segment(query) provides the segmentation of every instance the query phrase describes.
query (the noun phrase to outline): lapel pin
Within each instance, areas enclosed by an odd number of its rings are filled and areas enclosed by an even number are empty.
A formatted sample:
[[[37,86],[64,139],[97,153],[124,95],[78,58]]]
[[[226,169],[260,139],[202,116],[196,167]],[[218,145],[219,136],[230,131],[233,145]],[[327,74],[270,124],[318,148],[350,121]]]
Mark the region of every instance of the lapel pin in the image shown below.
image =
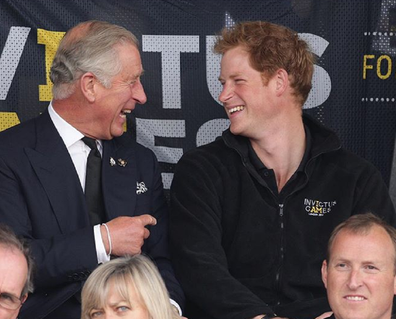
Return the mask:
[[[144,182],[137,182],[137,186],[136,193],[138,195],[142,194],[148,191],[148,189]]]
[[[127,161],[120,158],[119,160],[118,158],[118,165],[122,167],[125,167],[127,165]]]
[[[110,164],[111,166],[115,166],[116,164],[115,160],[113,159],[115,158],[110,157]]]

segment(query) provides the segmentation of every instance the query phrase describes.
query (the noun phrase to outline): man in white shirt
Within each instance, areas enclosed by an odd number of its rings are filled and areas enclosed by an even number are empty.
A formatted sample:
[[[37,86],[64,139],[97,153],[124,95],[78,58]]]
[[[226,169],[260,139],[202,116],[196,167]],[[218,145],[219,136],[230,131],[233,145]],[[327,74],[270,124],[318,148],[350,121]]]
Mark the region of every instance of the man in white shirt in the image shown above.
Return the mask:
[[[38,117],[0,133],[0,221],[11,226],[17,233],[30,241],[38,270],[36,290],[21,309],[20,318],[80,318],[79,293],[86,278],[97,266],[113,257],[143,253],[149,255],[156,263],[169,291],[172,302],[179,312],[184,298],[169,261],[167,237],[167,208],[158,163],[152,151],[136,143],[129,133],[124,134],[126,116],[134,110],[135,106],[146,102],[146,96],[140,79],[143,71],[137,40],[134,35],[123,27],[100,21],[87,21],[76,26],[67,32],[60,44],[51,68],[51,79],[54,84],[52,101],[47,111]]]

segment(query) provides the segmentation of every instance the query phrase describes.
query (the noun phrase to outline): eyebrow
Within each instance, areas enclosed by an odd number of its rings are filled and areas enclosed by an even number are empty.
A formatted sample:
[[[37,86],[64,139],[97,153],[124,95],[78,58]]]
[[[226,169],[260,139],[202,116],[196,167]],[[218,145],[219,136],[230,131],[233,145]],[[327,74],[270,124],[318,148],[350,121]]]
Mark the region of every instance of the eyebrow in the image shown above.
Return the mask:
[[[125,304],[131,305],[129,304],[131,303],[126,300],[123,299],[116,301],[112,303],[107,304],[111,307],[117,306],[122,303],[127,303]]]
[[[228,77],[231,79],[236,79],[234,78],[238,77],[242,75],[241,73],[238,73],[234,74]],[[220,76],[218,78],[219,81],[224,80],[224,78]]]

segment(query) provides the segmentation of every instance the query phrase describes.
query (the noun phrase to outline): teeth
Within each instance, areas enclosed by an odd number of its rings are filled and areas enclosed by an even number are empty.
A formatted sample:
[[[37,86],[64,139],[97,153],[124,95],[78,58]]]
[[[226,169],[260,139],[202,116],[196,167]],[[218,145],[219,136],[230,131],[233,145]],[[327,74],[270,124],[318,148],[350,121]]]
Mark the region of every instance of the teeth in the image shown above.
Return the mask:
[[[130,114],[131,112],[131,110],[123,110],[122,112],[125,114]]]
[[[365,299],[365,298],[357,296],[347,296],[346,299],[348,300],[357,301],[361,301]]]
[[[229,110],[230,115],[231,114],[238,111],[242,111],[244,108],[244,106],[237,106]]]

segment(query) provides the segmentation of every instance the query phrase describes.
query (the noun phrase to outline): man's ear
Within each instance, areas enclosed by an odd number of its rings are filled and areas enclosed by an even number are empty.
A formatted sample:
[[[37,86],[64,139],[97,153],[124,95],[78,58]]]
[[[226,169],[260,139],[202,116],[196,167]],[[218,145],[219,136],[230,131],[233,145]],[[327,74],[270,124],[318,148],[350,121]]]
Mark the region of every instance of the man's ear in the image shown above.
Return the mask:
[[[282,69],[278,69],[280,70],[277,70],[274,77],[273,77],[276,81],[276,92],[278,96],[281,96],[286,90],[289,86],[289,76],[286,70]]]
[[[89,72],[87,72],[82,75],[80,79],[80,86],[82,94],[84,95],[87,100],[91,103],[95,101],[95,91],[97,82],[96,78],[93,73]]]
[[[26,294],[20,299],[22,304],[25,302],[28,296],[28,294]]]
[[[321,271],[322,276],[322,280],[327,290],[327,262],[325,259],[322,264]]]

